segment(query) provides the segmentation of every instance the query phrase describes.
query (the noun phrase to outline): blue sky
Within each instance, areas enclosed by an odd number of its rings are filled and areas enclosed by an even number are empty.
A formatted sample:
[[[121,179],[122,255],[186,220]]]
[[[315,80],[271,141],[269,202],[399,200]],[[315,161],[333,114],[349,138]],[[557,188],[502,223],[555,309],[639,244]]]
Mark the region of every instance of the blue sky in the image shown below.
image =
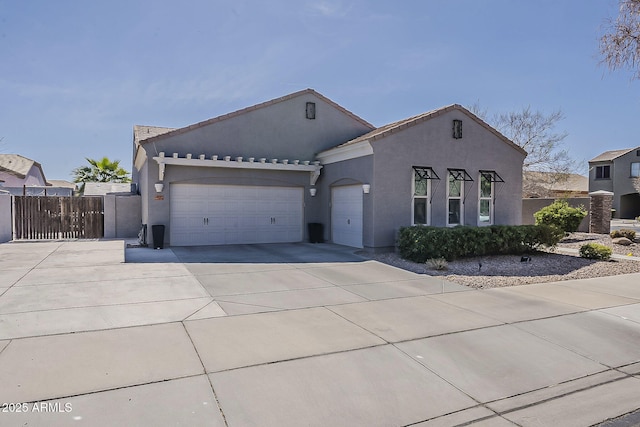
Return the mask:
[[[0,152],[21,154],[41,163],[48,179],[70,179],[72,168],[86,164],[85,157],[118,159],[130,171],[133,124],[181,127],[310,87],[377,126],[453,103],[469,106],[477,102],[491,113],[514,111],[529,105],[546,113],[561,108],[566,117],[557,128],[569,134],[564,143],[573,158],[586,161],[603,151],[640,145],[635,126],[640,118],[640,81],[631,81],[631,71],[611,72],[599,64],[598,41],[607,19],[617,16],[617,0],[377,0],[163,1],[119,0],[102,1],[0,0],[0,138]]]

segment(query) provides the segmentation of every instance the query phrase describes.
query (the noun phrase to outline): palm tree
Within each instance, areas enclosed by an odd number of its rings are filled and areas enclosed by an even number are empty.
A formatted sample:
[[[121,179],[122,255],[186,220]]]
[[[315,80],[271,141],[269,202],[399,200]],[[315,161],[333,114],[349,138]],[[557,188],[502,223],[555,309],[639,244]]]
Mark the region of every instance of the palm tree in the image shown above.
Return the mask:
[[[74,179],[72,180],[76,183],[81,183],[80,189],[80,193],[84,193],[84,183],[89,182],[114,182],[119,183],[130,182],[129,172],[119,166],[120,161],[118,160],[111,161],[105,155],[101,160],[97,160],[86,158],[90,165],[91,166],[83,166],[73,169]]]

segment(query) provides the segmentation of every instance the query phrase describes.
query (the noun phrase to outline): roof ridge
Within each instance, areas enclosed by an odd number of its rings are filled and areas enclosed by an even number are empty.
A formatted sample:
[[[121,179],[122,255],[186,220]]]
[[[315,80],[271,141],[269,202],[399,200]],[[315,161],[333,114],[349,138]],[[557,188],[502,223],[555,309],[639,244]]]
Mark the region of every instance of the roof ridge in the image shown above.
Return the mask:
[[[455,109],[462,111],[478,123],[493,133],[506,143],[522,153],[526,154],[526,150],[516,144],[501,133],[460,104],[455,103],[425,112],[405,119],[390,123],[375,129],[365,134],[351,140],[332,148],[342,147],[348,145],[367,140],[374,140],[386,137],[390,134],[407,128],[436,117],[449,112]]]
[[[310,88],[299,91],[247,107],[212,118],[183,127],[174,129],[171,131],[141,141],[141,144],[159,139],[184,133],[205,126],[235,117],[272,105],[298,97],[305,94],[312,94],[338,109],[359,122],[372,129],[376,128],[373,125],[321,94]]]

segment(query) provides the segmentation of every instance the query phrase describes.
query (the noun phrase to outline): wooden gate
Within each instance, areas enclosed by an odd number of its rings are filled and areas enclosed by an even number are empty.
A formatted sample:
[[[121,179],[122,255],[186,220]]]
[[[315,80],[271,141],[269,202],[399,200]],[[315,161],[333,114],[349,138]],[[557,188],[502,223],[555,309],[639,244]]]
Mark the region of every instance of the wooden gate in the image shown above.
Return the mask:
[[[104,220],[103,197],[98,197],[14,196],[14,239],[54,239],[97,238],[103,237]]]

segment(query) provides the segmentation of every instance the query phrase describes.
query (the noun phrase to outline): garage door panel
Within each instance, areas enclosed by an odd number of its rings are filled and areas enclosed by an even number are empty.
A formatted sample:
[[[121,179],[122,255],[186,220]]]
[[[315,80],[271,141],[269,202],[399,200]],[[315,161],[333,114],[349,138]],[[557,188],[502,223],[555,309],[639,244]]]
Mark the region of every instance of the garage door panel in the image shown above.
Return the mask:
[[[332,190],[332,239],[334,243],[355,247],[362,247],[363,219],[363,199],[361,186],[347,186],[343,187],[334,187]]]
[[[285,242],[301,242],[303,235],[303,189],[291,187],[227,186],[183,184],[173,184],[171,188],[171,244],[177,246],[216,244]]]

